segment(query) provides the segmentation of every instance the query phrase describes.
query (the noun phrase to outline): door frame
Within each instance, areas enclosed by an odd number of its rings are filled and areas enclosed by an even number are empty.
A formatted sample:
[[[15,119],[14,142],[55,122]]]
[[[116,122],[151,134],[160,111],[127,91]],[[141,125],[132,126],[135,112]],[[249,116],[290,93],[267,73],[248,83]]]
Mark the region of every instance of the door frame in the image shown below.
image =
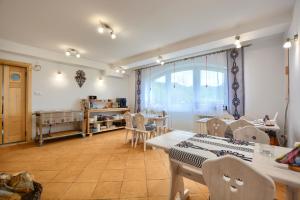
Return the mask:
[[[26,142],[28,142],[32,141],[32,65],[29,63],[27,63],[15,61],[0,59],[0,65],[6,65],[11,66],[22,67],[26,68],[26,93],[25,97],[26,101],[26,108],[25,131],[26,129],[25,134]]]

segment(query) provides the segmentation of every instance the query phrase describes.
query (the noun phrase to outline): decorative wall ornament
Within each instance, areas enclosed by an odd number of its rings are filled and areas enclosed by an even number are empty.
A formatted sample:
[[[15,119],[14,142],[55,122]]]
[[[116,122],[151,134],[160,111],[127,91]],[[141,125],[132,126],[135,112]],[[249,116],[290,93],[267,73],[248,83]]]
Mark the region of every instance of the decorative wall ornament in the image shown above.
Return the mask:
[[[75,79],[78,84],[80,88],[82,87],[86,80],[85,73],[83,70],[80,70],[76,71],[76,74]]]
[[[228,70],[229,92],[228,96],[229,98],[229,112],[236,118],[234,119],[239,119],[244,113],[244,81],[243,60],[243,48],[239,49],[234,48],[236,49],[229,50],[227,60],[228,58]]]
[[[135,101],[136,101],[135,105],[135,109],[137,113],[141,111],[141,80],[142,82],[141,77],[141,69],[140,69],[136,71],[136,93],[135,97],[136,97]]]

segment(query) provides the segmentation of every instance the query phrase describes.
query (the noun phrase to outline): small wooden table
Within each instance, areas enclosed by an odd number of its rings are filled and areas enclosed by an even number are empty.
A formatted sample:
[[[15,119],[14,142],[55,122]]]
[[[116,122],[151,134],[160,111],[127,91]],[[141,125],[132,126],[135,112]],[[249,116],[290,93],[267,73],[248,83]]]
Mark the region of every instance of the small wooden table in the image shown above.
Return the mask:
[[[275,181],[282,184],[286,185],[287,191],[287,200],[299,200],[300,198],[298,191],[300,187],[300,173],[289,170],[287,165],[280,164],[275,162],[274,159],[290,151],[292,149],[276,146],[272,146],[274,149],[274,158],[267,157],[259,153],[259,146],[260,145],[256,144],[254,153],[253,160],[250,164],[258,171],[271,177]],[[181,199],[185,199],[188,194],[188,190],[184,190],[184,187],[182,177],[185,177],[200,183],[205,184],[204,180],[202,176],[202,170],[193,166],[172,159],[170,160],[171,176],[171,181],[170,200],[173,199],[174,193],[179,192]],[[147,145],[163,149],[167,152],[175,145],[189,138],[194,136],[196,133],[189,132],[176,130],[169,133],[150,139],[146,141]]]

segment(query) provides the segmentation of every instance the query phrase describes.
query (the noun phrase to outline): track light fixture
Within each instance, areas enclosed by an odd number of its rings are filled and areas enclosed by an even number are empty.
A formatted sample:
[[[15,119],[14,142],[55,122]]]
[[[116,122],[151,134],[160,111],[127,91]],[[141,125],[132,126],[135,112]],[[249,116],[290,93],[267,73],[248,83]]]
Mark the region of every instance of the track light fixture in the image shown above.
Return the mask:
[[[108,24],[101,22],[101,21],[100,19],[98,26],[98,27],[97,29],[100,34],[102,34],[106,32],[110,34],[111,39],[116,39],[117,36],[116,35],[113,29]]]
[[[157,63],[163,65],[166,63],[164,62],[162,56],[158,56],[158,58],[156,60]]]
[[[65,53],[66,56],[75,56],[76,58],[80,58],[81,56],[78,50],[71,48],[70,48],[66,50]]]
[[[115,67],[115,71],[116,73],[120,73],[125,74],[126,73],[126,69],[125,71],[124,67]]]
[[[288,49],[292,47],[292,41],[297,42],[298,40],[298,34],[295,34],[293,38],[291,39],[292,38],[287,38],[284,44],[283,43],[283,48],[284,48]]]
[[[235,44],[236,48],[241,48],[240,36],[235,36]]]

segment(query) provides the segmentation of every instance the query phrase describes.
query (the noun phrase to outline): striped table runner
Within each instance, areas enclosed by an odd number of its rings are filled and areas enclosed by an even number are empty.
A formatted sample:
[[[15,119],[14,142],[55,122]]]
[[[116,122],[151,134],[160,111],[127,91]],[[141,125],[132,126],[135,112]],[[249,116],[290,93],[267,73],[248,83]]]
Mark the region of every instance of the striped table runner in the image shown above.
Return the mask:
[[[170,149],[169,154],[170,158],[196,167],[201,168],[203,162],[207,159],[219,157],[225,155],[233,155],[238,157],[246,161],[251,162],[253,158],[254,150],[255,143],[249,142],[245,142],[232,139],[214,136],[203,134],[198,134],[186,140],[181,142]]]

